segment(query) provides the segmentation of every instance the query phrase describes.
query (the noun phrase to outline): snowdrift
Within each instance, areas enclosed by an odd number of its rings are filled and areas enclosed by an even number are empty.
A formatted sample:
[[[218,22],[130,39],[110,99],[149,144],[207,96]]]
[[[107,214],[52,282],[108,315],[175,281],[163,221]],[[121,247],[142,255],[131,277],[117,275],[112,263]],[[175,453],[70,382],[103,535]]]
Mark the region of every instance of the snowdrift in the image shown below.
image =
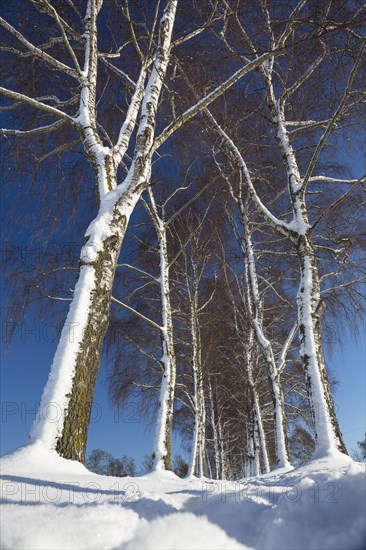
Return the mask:
[[[315,461],[288,472],[275,472],[235,483],[192,478],[183,481],[171,473],[160,472],[137,478],[117,478],[95,475],[78,463],[62,459],[38,445],[31,445],[1,459],[2,502],[1,525],[1,548],[6,549],[168,549],[317,549],[365,549],[365,466],[338,453]]]

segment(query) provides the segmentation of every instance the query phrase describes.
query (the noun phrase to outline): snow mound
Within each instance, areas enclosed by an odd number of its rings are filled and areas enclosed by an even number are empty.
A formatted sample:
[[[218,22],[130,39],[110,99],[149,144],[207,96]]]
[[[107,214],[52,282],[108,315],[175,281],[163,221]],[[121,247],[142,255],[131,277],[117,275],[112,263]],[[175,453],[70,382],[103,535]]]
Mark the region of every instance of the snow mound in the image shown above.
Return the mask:
[[[210,521],[224,528],[227,533],[239,541],[259,549],[319,550],[332,549],[346,550],[366,548],[365,465],[356,463],[348,457],[337,453],[326,458],[317,460],[287,473],[280,474],[276,472],[240,482],[233,487],[228,486],[224,489],[211,488],[207,493],[207,502],[205,506],[195,501],[190,502],[191,509],[197,514],[205,514]]]
[[[259,549],[360,550],[365,547],[365,466],[338,453],[313,461],[289,472],[275,471],[257,478],[249,478],[236,483],[193,478],[183,480],[170,473],[160,472],[137,478],[115,478],[93,474],[79,463],[62,459],[40,445],[31,445],[1,459],[2,506],[1,521],[1,541],[3,550],[20,549],[83,549],[88,548],[109,550],[136,549]]]
[[[138,549],[145,550],[170,550],[174,548],[176,550],[193,550],[198,548],[202,549],[225,550],[248,549],[248,547],[240,544],[235,540],[227,536],[224,530],[209,522],[206,517],[198,517],[191,513],[176,513],[171,515],[159,518],[145,525],[139,530],[135,536],[124,548],[131,550]]]
[[[68,475],[81,475],[85,474],[92,475],[80,462],[65,459],[60,457],[57,453],[46,448],[40,440],[20,448],[12,453],[2,457],[0,462],[1,466],[1,472],[23,474],[39,474],[41,471],[43,476],[52,473]]]

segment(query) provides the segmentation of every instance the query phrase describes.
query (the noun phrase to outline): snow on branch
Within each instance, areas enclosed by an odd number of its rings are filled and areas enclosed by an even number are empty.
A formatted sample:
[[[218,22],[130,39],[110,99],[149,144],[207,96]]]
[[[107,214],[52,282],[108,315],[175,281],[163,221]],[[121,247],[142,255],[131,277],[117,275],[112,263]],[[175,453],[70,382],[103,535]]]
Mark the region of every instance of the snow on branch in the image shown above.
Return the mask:
[[[118,140],[115,146],[112,150],[112,154],[116,157],[114,158],[117,164],[123,157],[128,147],[132,133],[135,127],[138,114],[144,95],[144,87],[146,75],[146,65],[143,65],[141,69],[140,73],[132,98],[131,98],[126,117],[120,129]]]
[[[30,136],[45,133],[52,132],[58,129],[65,124],[65,120],[62,119],[52,124],[32,129],[28,130],[4,129],[0,129],[0,134],[5,135],[14,135],[20,137],[25,136],[23,137]]]
[[[357,179],[347,180],[336,178],[329,177],[322,175],[315,176],[311,176],[308,181],[311,182],[318,181],[337,184],[349,185],[353,185],[359,183],[361,184],[365,182],[366,178],[366,174],[364,174],[364,175]]]
[[[314,120],[300,121],[287,121],[286,119],[286,126],[298,127],[302,127],[299,129],[304,129],[302,128],[303,126],[305,130],[307,127],[311,127],[321,125],[326,126],[330,119],[325,119],[327,120],[319,121]]]
[[[238,148],[216,120],[210,111],[206,110],[206,113],[217,131],[224,139],[227,146],[233,155],[238,165],[242,171],[248,186],[248,191],[256,207],[274,228],[285,236],[289,236],[290,231],[287,223],[282,221],[272,214],[268,208],[264,205],[259,197],[253,184],[250,172],[245,161]]]
[[[278,372],[280,375],[286,366],[286,363],[287,355],[293,340],[297,332],[298,328],[298,321],[296,320],[288,334],[287,338],[282,348],[278,358],[277,367]]]
[[[316,226],[330,210],[334,209],[337,206],[352,193],[355,188],[360,184],[364,184],[365,182],[365,175],[358,180],[346,182],[347,181],[342,181],[343,184],[347,184],[352,186],[343,195],[331,204],[325,209],[322,212],[314,223],[312,227],[315,228]],[[340,180],[336,183],[340,183],[341,180]],[[329,182],[329,180],[327,177],[327,181]]]

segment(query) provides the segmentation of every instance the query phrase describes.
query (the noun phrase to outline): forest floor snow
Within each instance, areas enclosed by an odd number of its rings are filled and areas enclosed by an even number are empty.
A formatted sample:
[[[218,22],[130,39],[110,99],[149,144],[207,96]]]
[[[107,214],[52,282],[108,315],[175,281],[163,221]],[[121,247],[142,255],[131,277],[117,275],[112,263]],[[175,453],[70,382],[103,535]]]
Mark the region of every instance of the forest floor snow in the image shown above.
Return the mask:
[[[314,461],[288,472],[276,472],[234,483],[191,478],[184,481],[171,473],[159,472],[136,478],[115,478],[93,474],[79,463],[62,459],[36,445],[21,449],[1,459],[2,506],[1,515],[1,549],[171,549],[249,549],[362,549],[366,547],[365,534],[365,465],[358,463],[343,455],[335,455]]]

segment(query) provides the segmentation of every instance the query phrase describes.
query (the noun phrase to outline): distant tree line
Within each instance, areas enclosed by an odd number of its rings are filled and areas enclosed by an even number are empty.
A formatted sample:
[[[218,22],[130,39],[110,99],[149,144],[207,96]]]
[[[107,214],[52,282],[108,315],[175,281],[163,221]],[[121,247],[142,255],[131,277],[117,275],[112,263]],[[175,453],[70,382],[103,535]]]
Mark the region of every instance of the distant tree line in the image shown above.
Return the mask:
[[[352,455],[353,459],[357,461],[362,462],[366,462],[366,434],[364,438],[364,439],[360,441],[357,442],[357,444],[358,448],[353,450]]]
[[[135,459],[124,454],[121,458],[114,457],[111,453],[101,449],[93,449],[86,459],[85,466],[92,472],[102,475],[117,477],[134,477],[137,475],[144,475],[150,473],[154,470],[154,460],[152,455],[145,455],[139,470],[136,468]],[[173,471],[179,477],[184,478],[188,471],[188,465],[184,460],[181,455],[177,454],[173,460]]]

